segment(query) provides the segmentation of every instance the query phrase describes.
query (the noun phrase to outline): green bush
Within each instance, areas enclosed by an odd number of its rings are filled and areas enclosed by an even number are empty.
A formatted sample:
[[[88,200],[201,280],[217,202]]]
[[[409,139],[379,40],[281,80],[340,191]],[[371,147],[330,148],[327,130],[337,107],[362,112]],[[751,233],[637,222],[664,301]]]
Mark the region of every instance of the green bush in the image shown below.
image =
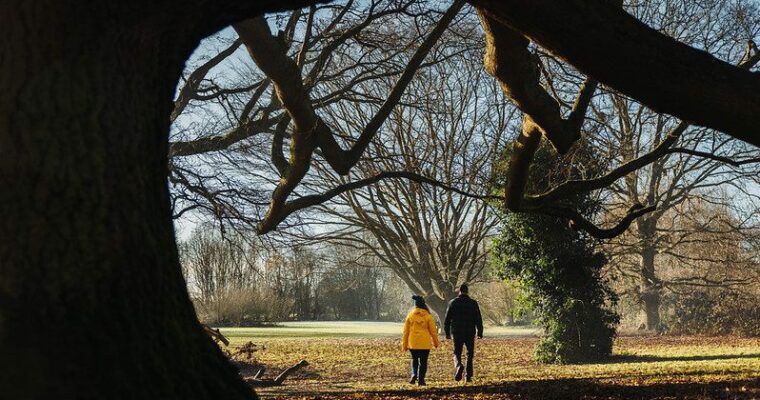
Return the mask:
[[[561,221],[551,217],[521,214],[510,214],[503,221],[501,234],[495,241],[493,251],[494,268],[502,277],[514,281],[521,289],[523,304],[535,313],[537,323],[545,329],[545,335],[536,347],[536,361],[548,363],[576,363],[601,359],[611,354],[616,325],[619,321],[619,316],[608,308],[618,300],[600,276],[600,270],[606,263],[606,258],[600,253],[594,251],[586,236],[569,228]]]
[[[600,271],[607,261],[604,255],[594,250],[593,243],[588,235],[570,228],[568,221],[543,215],[507,213],[502,220],[500,236],[496,239],[492,251],[493,268],[502,278],[511,280],[520,289],[522,305],[534,314],[536,323],[544,328],[545,334],[537,346],[535,356],[538,361],[550,363],[573,363],[597,360],[610,355],[616,326],[620,317],[610,309],[617,303],[617,298],[602,278]],[[543,142],[534,156],[525,193],[542,193],[569,179],[582,179],[588,174],[595,176],[606,169],[604,162],[595,154],[588,152],[589,147],[578,146],[563,156],[558,156],[547,142]],[[600,207],[586,194],[577,194],[556,205],[575,209],[591,220]],[[493,184],[496,192],[504,191],[508,182],[504,179],[511,175],[506,171],[512,148],[506,148],[501,162],[495,166]]]

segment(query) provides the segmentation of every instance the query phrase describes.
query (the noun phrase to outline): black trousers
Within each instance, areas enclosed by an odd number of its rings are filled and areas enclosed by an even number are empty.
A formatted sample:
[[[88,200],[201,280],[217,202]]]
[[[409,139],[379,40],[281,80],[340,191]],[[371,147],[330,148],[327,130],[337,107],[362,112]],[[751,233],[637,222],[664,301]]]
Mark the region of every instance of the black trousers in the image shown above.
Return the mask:
[[[428,361],[428,357],[431,350],[417,350],[411,349],[410,351],[412,360],[411,363],[411,370],[412,376],[416,376],[419,382],[424,382],[427,369]]]
[[[468,336],[454,336],[454,359],[456,368],[462,367],[462,359],[463,347],[466,347],[467,351],[466,368],[466,377],[472,378],[473,374],[473,362],[475,342],[475,335]]]

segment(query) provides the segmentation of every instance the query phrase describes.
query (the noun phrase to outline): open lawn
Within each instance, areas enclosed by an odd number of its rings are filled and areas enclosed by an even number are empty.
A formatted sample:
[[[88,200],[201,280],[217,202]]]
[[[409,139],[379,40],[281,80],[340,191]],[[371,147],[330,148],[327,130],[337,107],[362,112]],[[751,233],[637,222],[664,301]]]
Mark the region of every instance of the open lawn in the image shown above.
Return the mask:
[[[404,323],[356,321],[305,321],[303,322],[284,322],[271,327],[241,328],[220,328],[223,334],[235,342],[251,340],[255,338],[367,338],[400,337]],[[534,336],[540,333],[539,329],[531,327],[489,327],[488,332],[489,336],[494,337]]]
[[[760,339],[687,337],[628,336],[617,339],[614,358],[608,362],[582,365],[538,365],[530,359],[536,340],[536,329],[486,329],[486,338],[478,342],[476,350],[476,380],[467,386],[452,381],[451,342],[444,342],[443,348],[432,351],[427,388],[408,385],[408,356],[399,349],[400,324],[366,322],[314,323],[295,323],[273,328],[234,328],[221,331],[231,339],[233,350],[249,340],[264,347],[255,353],[256,361],[268,366],[267,378],[302,359],[311,364],[288,379],[283,387],[259,389],[259,393],[269,398],[298,398],[321,399],[340,398],[363,399],[394,398],[447,399],[451,398],[504,399],[581,398],[587,399],[630,398],[703,398],[749,399],[760,398]]]

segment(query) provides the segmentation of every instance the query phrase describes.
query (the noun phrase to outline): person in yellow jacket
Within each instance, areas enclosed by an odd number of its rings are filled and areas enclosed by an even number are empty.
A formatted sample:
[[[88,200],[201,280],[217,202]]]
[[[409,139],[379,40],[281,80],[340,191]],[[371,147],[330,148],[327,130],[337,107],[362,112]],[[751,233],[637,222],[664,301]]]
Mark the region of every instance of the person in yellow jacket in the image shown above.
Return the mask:
[[[415,308],[411,310],[405,320],[402,341],[402,350],[405,351],[409,350],[412,358],[411,367],[412,376],[409,383],[413,384],[416,382],[421,386],[425,385],[425,378],[429,353],[433,347],[438,348],[440,344],[434,319],[430,313],[423,297],[415,295],[411,297],[415,303]]]

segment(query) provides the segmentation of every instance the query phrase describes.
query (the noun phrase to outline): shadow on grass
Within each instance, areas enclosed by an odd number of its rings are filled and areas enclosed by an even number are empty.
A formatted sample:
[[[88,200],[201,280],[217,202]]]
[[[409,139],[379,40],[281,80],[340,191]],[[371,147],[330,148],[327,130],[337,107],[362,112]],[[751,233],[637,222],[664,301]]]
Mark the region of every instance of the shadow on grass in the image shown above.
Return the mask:
[[[760,380],[749,380],[703,383],[688,383],[669,382],[640,385],[626,385],[610,383],[602,383],[593,379],[556,379],[515,381],[492,385],[471,385],[455,387],[381,391],[376,392],[315,394],[298,397],[302,399],[359,399],[363,400],[388,399],[469,399],[473,398],[488,399],[513,399],[528,400],[551,399],[671,399],[755,399],[760,398]]]
[[[742,359],[760,358],[760,353],[751,353],[749,354],[735,354],[713,355],[676,356],[635,355],[627,355],[625,354],[612,356],[610,359],[596,363],[604,364],[609,363],[635,363],[658,362],[695,361],[714,361],[719,360]]]

